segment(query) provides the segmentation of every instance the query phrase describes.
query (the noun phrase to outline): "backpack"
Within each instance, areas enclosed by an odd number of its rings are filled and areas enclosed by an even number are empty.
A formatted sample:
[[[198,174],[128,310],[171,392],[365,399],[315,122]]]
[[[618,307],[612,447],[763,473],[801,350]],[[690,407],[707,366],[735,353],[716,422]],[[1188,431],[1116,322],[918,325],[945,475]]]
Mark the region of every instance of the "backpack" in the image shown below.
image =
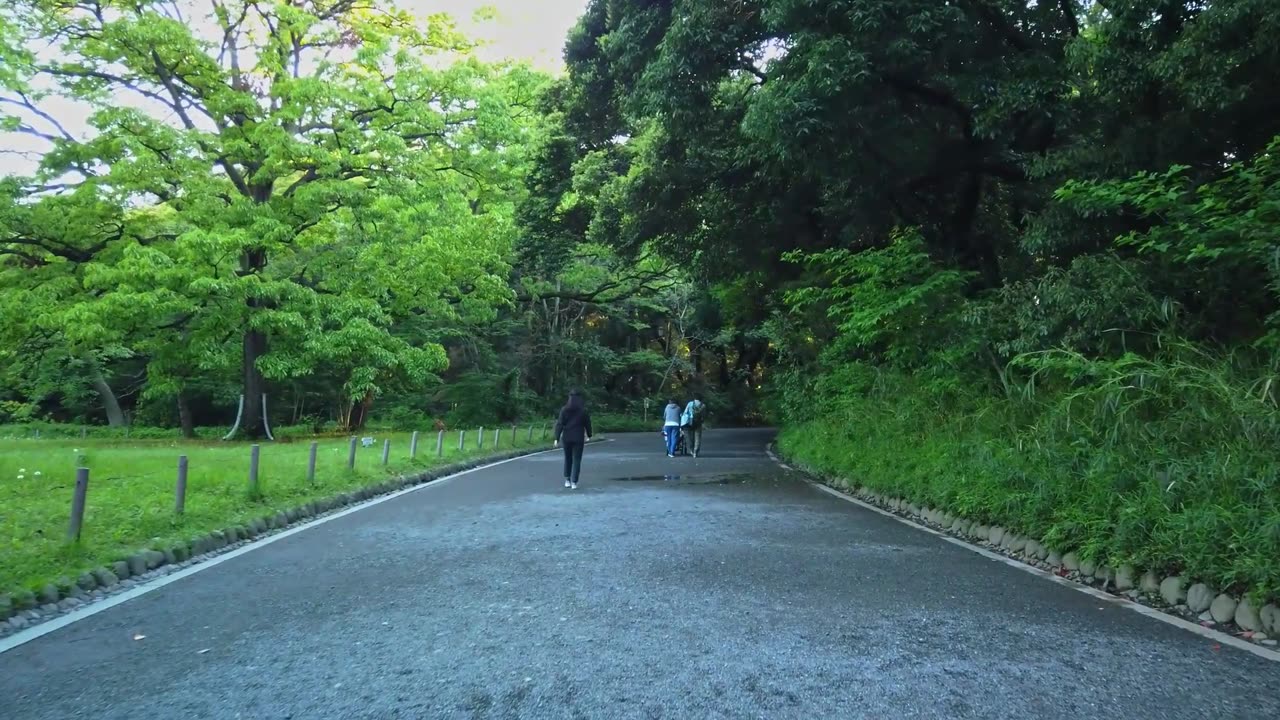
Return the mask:
[[[702,427],[705,413],[705,404],[700,401],[695,401],[691,419],[691,425],[696,428]]]

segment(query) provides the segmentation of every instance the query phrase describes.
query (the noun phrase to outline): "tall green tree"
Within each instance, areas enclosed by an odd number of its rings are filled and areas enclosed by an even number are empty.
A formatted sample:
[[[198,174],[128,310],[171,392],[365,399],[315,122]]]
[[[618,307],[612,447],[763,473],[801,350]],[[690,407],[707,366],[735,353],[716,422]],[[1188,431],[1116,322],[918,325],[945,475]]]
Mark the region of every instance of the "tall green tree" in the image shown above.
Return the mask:
[[[269,381],[305,376],[319,367],[341,367],[343,396],[354,401],[371,397],[393,376],[427,380],[447,363],[439,343],[418,343],[394,331],[398,320],[419,316],[452,317],[460,293],[488,305],[508,297],[505,279],[531,101],[544,79],[526,68],[486,66],[469,56],[470,45],[443,14],[420,20],[385,4],[374,7],[351,0],[208,0],[202,3],[22,0],[5,19],[7,126],[47,140],[49,149],[27,193],[107,197],[120,208],[150,207],[162,215],[165,233],[123,232],[81,258],[88,299],[69,310],[104,328],[117,328],[141,314],[169,334],[149,349],[156,386],[178,391],[191,372],[239,370],[245,404],[242,427],[250,437],[264,434],[262,405]],[[90,133],[72,134],[44,109],[55,98],[68,98],[88,108]],[[38,264],[53,262],[59,246],[28,235],[19,241]],[[49,46],[48,53],[13,50]]]

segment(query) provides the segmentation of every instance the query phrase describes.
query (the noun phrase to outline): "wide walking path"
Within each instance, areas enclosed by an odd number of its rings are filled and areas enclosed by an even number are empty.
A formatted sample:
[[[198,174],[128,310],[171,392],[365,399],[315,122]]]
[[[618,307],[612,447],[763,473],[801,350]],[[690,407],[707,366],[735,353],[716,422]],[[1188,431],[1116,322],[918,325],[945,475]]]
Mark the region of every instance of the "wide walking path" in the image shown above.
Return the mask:
[[[702,459],[666,459],[658,433],[620,437],[587,449],[581,489],[562,489],[557,452],[532,456],[436,483],[264,545],[0,654],[0,717],[6,720],[258,718],[1189,718],[1280,718],[1280,666],[1004,565],[819,491],[767,459],[767,431],[708,432]]]

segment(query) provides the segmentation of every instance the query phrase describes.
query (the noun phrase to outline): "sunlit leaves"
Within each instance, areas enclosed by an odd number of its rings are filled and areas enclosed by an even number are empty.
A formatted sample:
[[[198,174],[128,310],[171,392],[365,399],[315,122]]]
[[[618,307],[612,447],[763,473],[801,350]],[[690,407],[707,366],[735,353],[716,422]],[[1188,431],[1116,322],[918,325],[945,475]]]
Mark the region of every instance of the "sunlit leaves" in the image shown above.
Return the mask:
[[[204,0],[190,3],[103,3],[101,15],[90,8],[28,0],[19,4],[29,23],[0,23],[0,48],[22,64],[5,76],[1,91],[21,91],[32,77],[92,109],[87,137],[59,142],[43,159],[41,182],[77,175],[79,183],[36,201],[37,187],[20,188],[9,225],[44,278],[22,292],[40,293],[47,320],[75,348],[122,344],[153,359],[153,386],[171,388],[196,372],[232,372],[242,355],[241,335],[263,332],[271,343],[254,368],[271,381],[325,373],[342,377],[343,392],[362,397],[393,381],[425,382],[447,365],[442,347],[397,330],[406,319],[444,323],[488,313],[511,298],[505,282],[514,234],[513,215],[532,133],[530,104],[547,80],[523,66],[487,66],[466,54],[472,45],[444,14],[420,19],[381,3]],[[50,57],[19,56],[8,51],[23,44],[56,46]],[[111,226],[87,234],[41,214],[84,226]],[[16,338],[28,337],[16,322],[7,325]]]

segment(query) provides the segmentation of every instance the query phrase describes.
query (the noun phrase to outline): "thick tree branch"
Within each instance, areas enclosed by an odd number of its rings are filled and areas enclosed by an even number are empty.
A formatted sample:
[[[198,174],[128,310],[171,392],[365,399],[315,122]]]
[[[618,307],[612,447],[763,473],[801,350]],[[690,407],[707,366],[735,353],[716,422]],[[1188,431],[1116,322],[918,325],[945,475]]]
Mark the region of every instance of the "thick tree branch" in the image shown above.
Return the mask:
[[[18,92],[19,101],[11,98],[0,97],[0,103],[8,104],[23,108],[50,124],[60,134],[61,138],[74,143],[75,139],[71,134],[58,120],[48,113],[42,110],[24,93]],[[40,136],[52,139],[51,135],[41,134]]]
[[[521,302],[535,302],[550,298],[578,302],[586,304],[598,304],[622,300],[643,292],[654,292],[670,286],[673,281],[669,278],[674,268],[665,267],[656,270],[631,272],[605,282],[589,290],[573,291],[558,290],[545,292],[530,292],[522,291],[517,293],[517,300]],[[607,294],[616,290],[625,290],[621,295],[606,297]],[[667,281],[659,285],[653,285],[660,280]]]
[[[172,107],[172,103],[169,97],[141,86],[134,80],[118,75],[97,70],[91,70],[76,68],[47,66],[40,68],[40,72],[55,77],[89,79],[95,79],[116,85],[126,90],[137,93],[141,96],[161,103],[168,107]]]

